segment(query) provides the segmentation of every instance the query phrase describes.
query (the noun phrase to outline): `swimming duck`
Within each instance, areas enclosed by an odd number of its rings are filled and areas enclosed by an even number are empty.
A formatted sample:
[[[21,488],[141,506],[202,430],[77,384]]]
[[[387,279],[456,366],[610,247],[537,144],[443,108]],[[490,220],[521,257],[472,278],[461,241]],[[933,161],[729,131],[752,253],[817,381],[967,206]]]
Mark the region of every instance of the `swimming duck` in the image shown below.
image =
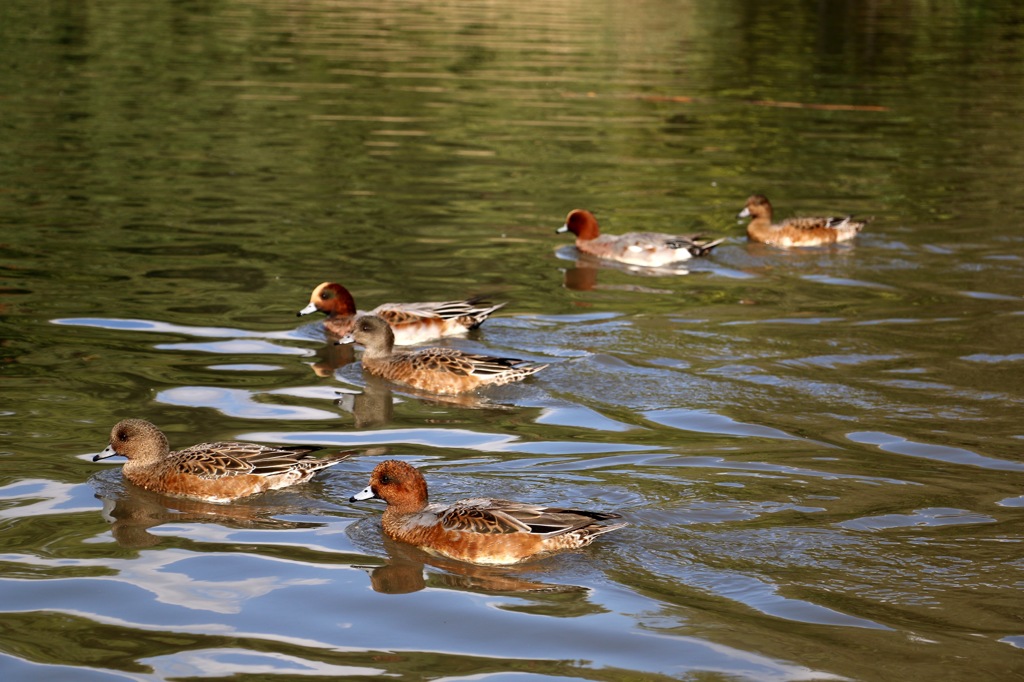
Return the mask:
[[[166,435],[150,422],[139,419],[125,419],[113,426],[107,447],[93,458],[94,462],[116,456],[126,457],[128,461],[123,465],[123,476],[134,484],[151,491],[213,502],[226,502],[267,490],[278,489],[308,480],[318,471],[346,459],[351,453],[339,453],[319,459],[308,454],[322,448],[303,446],[280,448],[241,442],[221,442],[203,443],[178,451],[170,451]]]
[[[368,487],[349,498],[352,502],[376,498],[388,503],[382,519],[383,532],[389,537],[453,559],[479,564],[504,565],[518,563],[563,550],[582,548],[592,543],[597,536],[624,527],[626,523],[600,525],[604,521],[621,518],[620,514],[548,507],[496,499],[478,498],[463,500],[448,506],[428,503],[427,484],[420,471],[406,462],[388,459],[377,465],[372,472]]]
[[[556,233],[572,232],[576,237],[576,247],[580,252],[606,259],[632,265],[655,267],[706,255],[723,240],[710,241],[697,234],[685,236],[651,232],[635,232],[618,235],[601,235],[596,217],[591,212],[583,209],[575,209],[568,214],[564,225],[557,229]]]
[[[430,348],[407,352],[394,352],[394,332],[382,317],[366,315],[358,318],[352,333],[338,340],[338,344],[355,342],[365,346],[362,361],[363,367],[369,374],[434,393],[452,395],[469,391],[485,385],[501,385],[521,380],[549,366],[532,364],[522,360],[465,353],[455,349],[445,348]]]
[[[825,245],[852,239],[864,228],[868,221],[854,221],[851,216],[841,217],[803,217],[789,218],[778,224],[772,224],[773,211],[771,203],[764,195],[756,194],[749,197],[743,210],[738,214],[738,218],[753,217],[747,227],[748,238],[752,241],[764,243],[780,247],[809,247]]]
[[[408,303],[384,303],[367,314],[382,316],[394,329],[396,345],[411,345],[442,337],[461,334],[477,328],[494,312],[503,307],[506,303],[491,305],[479,297],[457,301]],[[324,326],[330,334],[341,337],[351,332],[358,313],[352,294],[343,286],[332,282],[323,282],[313,290],[309,303],[296,314],[300,316],[318,311],[327,314]]]

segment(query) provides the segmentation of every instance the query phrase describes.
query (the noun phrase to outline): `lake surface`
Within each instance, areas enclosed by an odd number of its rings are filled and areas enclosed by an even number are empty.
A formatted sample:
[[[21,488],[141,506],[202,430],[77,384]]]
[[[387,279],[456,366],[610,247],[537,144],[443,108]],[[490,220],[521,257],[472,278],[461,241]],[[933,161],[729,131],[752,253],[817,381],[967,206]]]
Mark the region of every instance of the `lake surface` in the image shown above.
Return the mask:
[[[229,0],[192,2],[6,0],[0,7],[0,215],[2,225],[0,487],[0,678],[7,680],[297,679],[650,680],[1003,680],[1024,678],[1024,58],[1024,8],[1010,0],[971,2],[459,2]],[[443,345],[552,363],[533,379],[456,401],[437,401],[362,376],[358,349],[332,345],[318,319],[294,316],[324,280],[345,283],[361,305],[485,295],[509,304],[478,331]],[[619,511],[631,525],[582,550],[511,568],[475,568],[382,539],[379,502],[348,503],[384,458],[404,458],[425,470],[434,502],[486,495]],[[308,484],[222,506],[146,493],[122,482],[119,460],[92,464],[115,422],[130,416],[154,421],[177,447],[227,438],[358,451]],[[592,209],[608,232],[647,229],[728,237],[710,256],[669,272],[640,272],[583,261],[557,228],[575,207]],[[771,196],[779,216],[851,213],[874,218],[854,244],[789,252],[747,242],[735,215],[754,191]]]

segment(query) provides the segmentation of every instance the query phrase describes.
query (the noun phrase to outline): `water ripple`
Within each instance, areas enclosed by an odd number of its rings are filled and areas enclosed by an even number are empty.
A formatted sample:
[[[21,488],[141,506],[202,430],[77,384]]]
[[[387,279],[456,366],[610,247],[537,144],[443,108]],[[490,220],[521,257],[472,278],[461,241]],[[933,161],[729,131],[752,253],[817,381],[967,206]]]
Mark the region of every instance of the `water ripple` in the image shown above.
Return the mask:
[[[1024,463],[1008,461],[985,456],[960,448],[916,442],[884,432],[851,432],[846,435],[852,442],[877,446],[882,451],[956,464],[994,470],[1013,471],[1024,471]]]
[[[678,429],[695,432],[739,436],[759,437],[775,439],[793,440],[798,438],[780,430],[755,424],[742,423],[719,414],[704,410],[666,409],[641,412],[644,417],[656,423]]]
[[[162,333],[194,337],[217,338],[264,338],[275,339],[308,340],[308,338],[292,330],[265,332],[231,328],[180,325],[166,322],[137,319],[99,318],[57,318],[49,321],[54,324],[68,326],[81,326],[123,331]]]
[[[252,392],[246,390],[205,386],[183,386],[164,390],[158,393],[155,401],[171,405],[212,408],[228,416],[252,419],[305,420],[339,419],[339,414],[309,407],[290,405],[270,404],[256,401]]]
[[[159,679],[190,677],[225,677],[251,675],[321,676],[335,678],[348,678],[352,676],[368,676],[385,674],[384,670],[366,667],[336,665],[320,661],[274,652],[264,652],[238,647],[219,647],[208,649],[200,649],[140,659],[140,662],[152,666],[153,672]]]
[[[961,509],[947,508],[929,508],[917,510],[910,514],[889,514],[871,517],[867,517],[841,522],[837,526],[853,530],[883,530],[896,528],[919,527],[935,527],[995,523],[996,519],[989,516]]]
[[[246,440],[304,445],[329,445],[341,447],[399,444],[424,446],[447,449],[453,448],[470,449],[486,452],[513,452],[555,455],[615,453],[655,450],[661,448],[625,443],[592,443],[569,441],[524,442],[517,436],[449,428],[408,428],[404,429],[384,429],[366,432],[350,431],[341,433],[337,432],[309,431],[301,433],[287,432],[257,432],[245,434],[239,437]]]

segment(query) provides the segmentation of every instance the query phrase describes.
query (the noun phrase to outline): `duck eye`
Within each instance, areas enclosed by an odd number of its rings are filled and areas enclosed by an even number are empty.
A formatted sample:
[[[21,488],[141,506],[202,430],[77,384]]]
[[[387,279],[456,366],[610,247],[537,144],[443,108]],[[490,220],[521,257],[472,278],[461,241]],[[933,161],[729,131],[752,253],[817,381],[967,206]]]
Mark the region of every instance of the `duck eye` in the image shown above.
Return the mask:
[[[381,477],[380,482],[382,485],[388,485],[392,483],[392,479],[387,475],[385,475]]]
[[[332,298],[333,294],[330,290],[326,290],[321,293],[321,298],[324,300],[328,300]]]
[[[117,439],[123,442],[127,440],[128,436],[126,432],[122,431],[117,434]]]

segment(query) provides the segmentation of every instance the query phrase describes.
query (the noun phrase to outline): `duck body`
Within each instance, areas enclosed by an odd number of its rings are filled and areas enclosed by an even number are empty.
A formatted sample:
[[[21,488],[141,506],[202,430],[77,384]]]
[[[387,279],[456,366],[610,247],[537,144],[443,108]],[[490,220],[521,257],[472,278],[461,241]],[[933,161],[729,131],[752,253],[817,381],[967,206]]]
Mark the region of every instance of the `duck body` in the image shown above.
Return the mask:
[[[748,200],[743,210],[738,214],[738,218],[753,218],[747,226],[747,232],[749,240],[784,248],[795,247],[814,247],[852,240],[868,222],[864,220],[854,220],[852,216],[836,217],[799,217],[787,219],[777,224],[773,224],[773,210],[771,204],[765,195],[752,195]]]
[[[473,498],[446,505],[428,503],[427,485],[421,473],[406,462],[390,459],[377,465],[372,473],[369,486],[352,497],[351,501],[378,498],[388,504],[382,519],[383,532],[392,539],[415,545],[425,550],[458,560],[478,564],[507,565],[538,558],[555,552],[586,547],[599,535],[624,527],[625,523],[602,525],[604,521],[621,518],[620,514],[550,507],[489,498]]]
[[[317,472],[347,458],[350,452],[319,458],[310,455],[320,448],[304,446],[281,448],[241,442],[221,442],[203,443],[178,451],[170,451],[166,437],[155,425],[140,419],[126,419],[113,426],[108,446],[92,460],[97,461],[115,456],[125,456],[127,460],[122,469],[124,477],[135,485],[156,492],[214,502],[225,502],[268,490],[278,489],[308,480]]]
[[[572,232],[576,237],[576,247],[582,253],[627,264],[648,267],[658,267],[706,255],[723,240],[709,240],[698,234],[688,235],[677,235],[655,232],[632,232],[619,235],[601,234],[597,220],[591,212],[583,209],[575,209],[569,213],[563,226],[557,229],[557,233]]]
[[[323,282],[313,290],[308,305],[298,312],[299,316],[319,311],[327,315],[323,325],[330,334],[340,337],[350,333],[354,327],[356,318],[363,314],[375,315],[385,319],[394,331],[396,345],[412,345],[444,337],[462,334],[477,328],[494,312],[503,307],[506,303],[488,304],[479,297],[457,301],[406,303],[385,303],[366,313],[360,313],[350,292],[342,285],[331,282]]]
[[[394,352],[393,330],[382,318],[375,316],[363,316],[358,319],[352,334],[339,339],[338,343],[360,343],[365,349],[362,359],[363,367],[369,374],[433,393],[445,395],[453,395],[473,390],[482,386],[501,385],[522,380],[546,367],[517,359],[472,354],[449,348],[428,348],[416,351]]]

